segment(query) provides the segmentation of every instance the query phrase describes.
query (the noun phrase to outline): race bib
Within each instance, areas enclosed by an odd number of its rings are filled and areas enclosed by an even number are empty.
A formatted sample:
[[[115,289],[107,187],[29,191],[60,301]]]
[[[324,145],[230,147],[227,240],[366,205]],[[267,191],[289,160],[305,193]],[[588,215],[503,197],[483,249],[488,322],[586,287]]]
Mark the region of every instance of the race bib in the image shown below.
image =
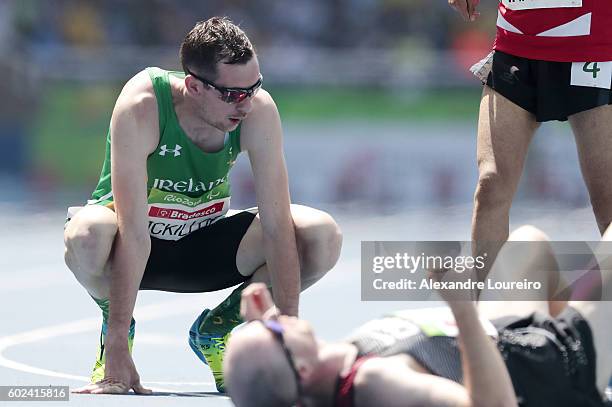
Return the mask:
[[[178,193],[170,193],[153,188],[149,195],[148,202],[149,232],[151,236],[165,240],[177,240],[213,223],[225,215],[229,211],[230,196],[210,200],[212,192],[206,193],[197,199]]]
[[[611,89],[612,85],[612,61],[606,62],[578,62],[572,63],[571,72],[571,80],[570,84],[574,86],[594,87],[606,89]]]
[[[502,0],[502,2],[506,8],[513,10],[526,10],[531,9],[554,8],[561,8],[582,7],[582,0]]]
[[[419,310],[399,311],[395,311],[392,315],[409,320],[420,328],[423,333],[429,337],[439,336],[456,337],[460,334],[452,312],[447,308],[441,308],[435,312],[430,311],[426,312],[414,312]],[[483,317],[479,317],[480,321],[484,331],[489,336],[493,338],[498,338],[498,332],[490,321]]]

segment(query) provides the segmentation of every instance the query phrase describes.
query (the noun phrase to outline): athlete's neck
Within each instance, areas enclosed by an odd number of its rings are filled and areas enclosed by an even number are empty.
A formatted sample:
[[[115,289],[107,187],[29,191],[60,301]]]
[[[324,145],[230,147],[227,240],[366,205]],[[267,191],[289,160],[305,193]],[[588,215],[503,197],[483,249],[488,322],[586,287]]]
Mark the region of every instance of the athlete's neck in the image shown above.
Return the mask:
[[[316,369],[312,375],[313,379],[303,387],[307,396],[304,401],[306,406],[313,405],[332,405],[335,397],[336,387],[338,376],[349,371],[357,356],[358,350],[354,345],[347,343],[321,343],[319,349],[318,358],[319,362]]]
[[[223,145],[225,133],[209,123],[204,116],[202,106],[196,102],[192,96],[188,94],[184,81],[176,80],[171,80],[171,86],[173,99],[173,103],[179,124],[188,137],[197,145],[205,151],[216,150]]]

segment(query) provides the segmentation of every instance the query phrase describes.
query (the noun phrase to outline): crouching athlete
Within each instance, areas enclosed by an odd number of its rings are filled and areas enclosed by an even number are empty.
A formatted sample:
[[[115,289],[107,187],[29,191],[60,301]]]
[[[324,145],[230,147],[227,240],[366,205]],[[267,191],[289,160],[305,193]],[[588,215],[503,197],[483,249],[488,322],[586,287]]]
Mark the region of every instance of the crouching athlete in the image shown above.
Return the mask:
[[[218,391],[224,391],[222,367],[223,356],[230,331],[240,323],[240,291],[251,282],[263,282],[272,287],[274,298],[283,313],[297,316],[300,292],[321,278],[338,260],[342,236],[334,220],[322,211],[290,204],[287,172],[283,155],[281,125],[278,111],[271,96],[264,90],[257,56],[245,33],[227,19],[215,17],[197,24],[186,36],[179,50],[183,72],[174,72],[156,68],[147,68],[130,79],[124,87],[113,110],[107,141],[106,157],[99,182],[88,205],[73,212],[65,228],[65,263],[103,311],[103,319],[99,350],[90,385],[79,391],[95,393],[149,392],[142,386],[131,355],[135,326],[132,315],[138,291],[205,292],[239,286],[223,303],[211,310],[205,309],[192,325],[188,342],[198,357],[212,369]],[[230,212],[230,189],[228,175],[240,152],[247,152],[253,172],[258,208]]]

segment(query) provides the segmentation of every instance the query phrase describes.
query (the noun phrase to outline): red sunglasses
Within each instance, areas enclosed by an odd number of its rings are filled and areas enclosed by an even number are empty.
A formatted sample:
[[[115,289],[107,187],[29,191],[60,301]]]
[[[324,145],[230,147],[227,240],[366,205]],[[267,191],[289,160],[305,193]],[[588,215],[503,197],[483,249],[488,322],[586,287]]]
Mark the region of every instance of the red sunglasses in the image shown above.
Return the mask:
[[[206,85],[217,90],[220,94],[220,99],[226,103],[231,104],[239,103],[245,100],[245,99],[253,97],[261,87],[263,82],[263,76],[260,74],[257,82],[249,88],[228,88],[219,86],[210,81],[203,78],[186,69],[186,73],[201,81]]]

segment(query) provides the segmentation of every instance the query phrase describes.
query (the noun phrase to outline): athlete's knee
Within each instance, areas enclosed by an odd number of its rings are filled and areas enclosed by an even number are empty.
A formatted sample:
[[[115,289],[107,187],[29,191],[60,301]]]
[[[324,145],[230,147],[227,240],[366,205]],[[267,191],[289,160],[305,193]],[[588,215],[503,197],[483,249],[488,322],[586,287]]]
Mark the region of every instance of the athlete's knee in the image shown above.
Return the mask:
[[[474,196],[475,202],[478,208],[493,209],[493,208],[504,209],[509,209],[510,207],[514,191],[510,180],[503,176],[498,171],[492,170],[485,170],[480,172]]]
[[[311,271],[323,275],[335,265],[339,257],[342,244],[342,233],[340,228],[333,218],[329,214],[317,210],[315,215],[316,219],[311,219],[306,222],[296,222],[296,237],[300,253],[300,257],[303,263],[303,268]]]
[[[510,241],[525,241],[546,242],[550,240],[548,236],[544,232],[538,228],[532,225],[523,225],[513,231],[510,235],[508,239]]]
[[[68,250],[83,252],[88,252],[95,251],[103,245],[107,245],[109,241],[112,241],[117,231],[117,226],[115,223],[105,222],[87,222],[80,225],[66,234],[65,242]]]
[[[100,220],[96,221],[84,221],[67,229],[65,235],[65,261],[69,268],[74,272],[84,272],[92,274],[101,274],[111,248],[117,229],[116,222],[105,220]]]

